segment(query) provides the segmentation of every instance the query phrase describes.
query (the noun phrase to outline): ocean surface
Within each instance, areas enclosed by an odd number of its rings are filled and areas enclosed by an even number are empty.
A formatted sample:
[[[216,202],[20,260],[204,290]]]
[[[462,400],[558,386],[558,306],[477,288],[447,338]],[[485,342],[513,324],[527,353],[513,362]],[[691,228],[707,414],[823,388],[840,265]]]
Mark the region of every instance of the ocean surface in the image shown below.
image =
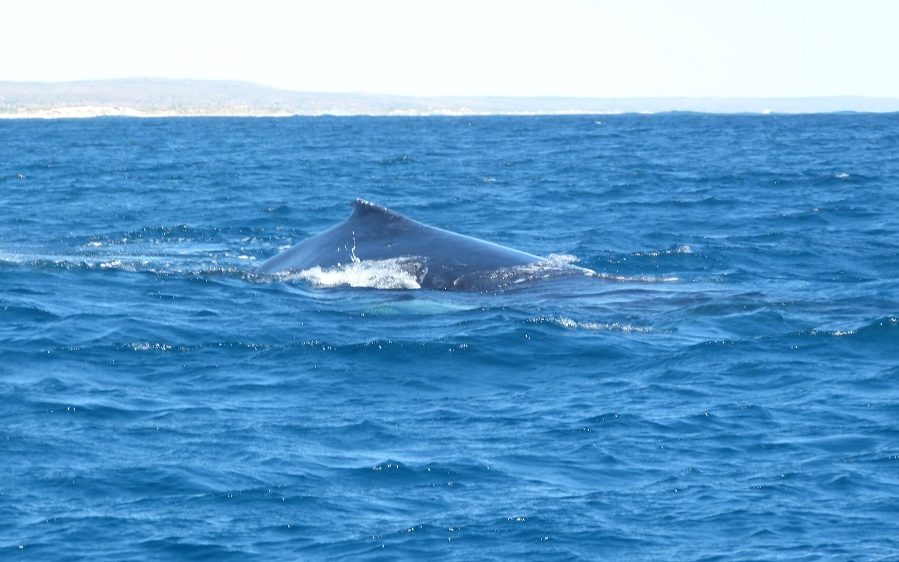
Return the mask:
[[[228,559],[829,560],[899,559],[899,114],[773,115],[658,114],[617,116],[397,118],[193,118],[0,121],[0,560]],[[593,269],[597,277],[526,282],[481,293],[414,289],[370,269],[272,275],[254,274],[256,264],[346,218],[358,196],[425,223]]]

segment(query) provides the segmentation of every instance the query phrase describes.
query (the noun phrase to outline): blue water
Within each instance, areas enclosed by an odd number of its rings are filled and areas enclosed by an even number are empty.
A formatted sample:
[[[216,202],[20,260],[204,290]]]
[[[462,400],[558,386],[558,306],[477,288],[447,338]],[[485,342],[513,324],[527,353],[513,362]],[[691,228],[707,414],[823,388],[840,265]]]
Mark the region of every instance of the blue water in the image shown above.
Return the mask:
[[[879,559],[899,552],[899,115],[730,116],[670,114],[664,115],[445,118],[111,119],[0,122],[0,559],[435,559]],[[491,294],[321,286],[298,278],[255,275],[252,267],[280,250],[345,218],[355,197],[370,199],[420,221],[542,255],[574,255],[601,278],[539,282]]]

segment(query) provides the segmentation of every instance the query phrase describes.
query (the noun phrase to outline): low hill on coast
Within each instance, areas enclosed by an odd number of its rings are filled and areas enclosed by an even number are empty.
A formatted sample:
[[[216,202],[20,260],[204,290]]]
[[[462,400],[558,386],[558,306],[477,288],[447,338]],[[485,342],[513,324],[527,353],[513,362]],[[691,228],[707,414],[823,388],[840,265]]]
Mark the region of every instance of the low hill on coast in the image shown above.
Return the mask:
[[[818,113],[851,111],[866,112],[899,112],[899,99],[855,97],[779,98],[582,98],[548,97],[417,97],[352,93],[323,93],[290,91],[247,82],[134,78],[130,79],[60,82],[0,82],[0,118],[60,118],[106,116],[259,116],[322,115],[487,115],[498,114],[521,115],[651,113],[678,111],[717,113]]]

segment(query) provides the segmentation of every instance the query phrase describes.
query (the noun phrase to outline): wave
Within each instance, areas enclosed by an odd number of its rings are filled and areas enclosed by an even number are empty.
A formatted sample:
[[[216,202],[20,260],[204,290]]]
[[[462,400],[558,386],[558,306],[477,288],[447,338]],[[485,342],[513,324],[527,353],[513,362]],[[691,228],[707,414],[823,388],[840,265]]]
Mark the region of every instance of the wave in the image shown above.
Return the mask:
[[[254,257],[241,254],[237,256],[227,255],[212,260],[206,255],[200,256],[187,254],[145,255],[34,255],[0,254],[0,266],[27,267],[42,270],[53,270],[116,271],[132,273],[146,273],[165,276],[187,276],[210,277],[220,276],[244,278],[252,280],[257,276],[245,264],[255,261]]]
[[[603,280],[630,283],[674,283],[679,282],[681,278],[673,276],[639,275],[619,275],[600,272],[593,272],[588,276]]]
[[[801,332],[798,335],[816,337],[850,338],[856,341],[866,341],[874,343],[886,341],[894,341],[899,333],[899,319],[895,316],[885,316],[874,319],[856,327],[845,327],[838,329],[814,329]]]
[[[529,322],[535,324],[548,324],[572,330],[583,330],[600,332],[615,331],[627,333],[650,333],[655,331],[652,328],[616,322],[582,322],[563,316],[541,316],[543,317],[532,318]]]
[[[686,254],[690,254],[694,253],[692,247],[686,244],[682,244],[661,250],[654,250],[634,252],[632,256],[641,256],[658,257],[663,255]]]

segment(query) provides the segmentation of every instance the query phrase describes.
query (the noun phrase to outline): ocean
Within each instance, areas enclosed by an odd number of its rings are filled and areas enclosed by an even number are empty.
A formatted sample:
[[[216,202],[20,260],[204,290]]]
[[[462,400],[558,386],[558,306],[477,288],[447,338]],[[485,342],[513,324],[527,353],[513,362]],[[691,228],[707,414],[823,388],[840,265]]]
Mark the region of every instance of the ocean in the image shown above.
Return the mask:
[[[14,560],[236,559],[821,560],[899,560],[899,114],[719,115],[670,113],[651,115],[483,117],[110,118],[0,121],[0,558]],[[486,292],[439,291],[394,284],[375,274],[265,275],[254,272],[262,261],[346,218],[358,196],[422,222],[594,270],[593,278],[532,281]]]

